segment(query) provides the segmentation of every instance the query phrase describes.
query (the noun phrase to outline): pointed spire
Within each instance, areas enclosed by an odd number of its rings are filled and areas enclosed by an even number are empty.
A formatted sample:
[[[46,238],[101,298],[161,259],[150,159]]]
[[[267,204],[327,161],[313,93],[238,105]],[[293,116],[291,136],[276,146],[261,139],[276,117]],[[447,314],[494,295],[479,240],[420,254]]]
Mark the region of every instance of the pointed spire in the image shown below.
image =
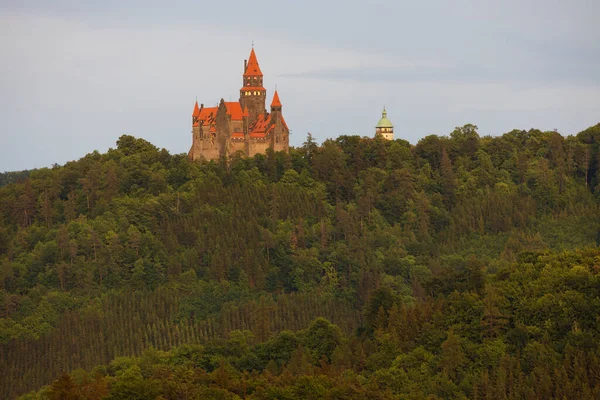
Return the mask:
[[[197,100],[196,100],[192,116],[195,117],[199,117],[200,113],[198,104]]]
[[[382,113],[382,118],[387,118],[387,113],[385,105],[384,105]]]
[[[249,114],[247,106],[245,106],[243,112],[242,117],[249,117]]]
[[[248,60],[245,72],[244,71],[244,76],[260,76],[262,77],[263,75],[260,69],[254,49],[255,48],[252,48],[250,56]]]
[[[271,105],[271,107],[275,107],[275,106],[279,107],[283,106],[282,105],[279,98],[277,90],[275,90],[273,98]]]

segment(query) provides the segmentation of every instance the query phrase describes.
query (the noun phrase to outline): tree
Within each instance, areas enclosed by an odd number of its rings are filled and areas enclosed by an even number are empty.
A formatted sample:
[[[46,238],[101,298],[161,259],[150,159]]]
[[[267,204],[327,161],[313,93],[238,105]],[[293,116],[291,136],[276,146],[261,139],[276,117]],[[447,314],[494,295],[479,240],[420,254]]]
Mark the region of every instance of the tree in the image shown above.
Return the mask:
[[[153,399],[160,394],[157,383],[144,379],[141,373],[140,367],[138,365],[134,365],[117,375],[117,381],[111,386],[109,399],[114,400],[137,400]]]
[[[462,374],[462,367],[467,361],[463,350],[460,336],[456,335],[452,329],[448,331],[447,338],[441,345],[442,351],[442,357],[440,363],[443,371],[452,379],[456,381]]]
[[[440,166],[442,185],[442,193],[444,197],[444,202],[449,206],[453,206],[455,199],[456,181],[455,179],[451,161],[445,148],[442,151]]]
[[[390,310],[395,302],[395,297],[390,287],[388,286],[380,286],[371,293],[365,305],[364,312],[365,322],[368,328],[375,328],[377,322],[380,318],[380,312],[383,312],[384,317],[386,320]]]
[[[485,290],[485,296],[483,301],[484,305],[484,311],[481,323],[486,336],[492,338],[498,336],[508,323],[508,318],[500,311],[500,307],[503,306],[506,301],[496,288],[490,285],[486,285]]]
[[[78,389],[68,373],[63,373],[57,380],[53,382],[50,388],[49,394],[49,398],[53,400],[76,400],[83,399]]]
[[[315,366],[324,355],[327,359],[329,363],[331,361],[333,353],[336,347],[342,343],[342,336],[339,327],[330,323],[327,319],[321,317],[312,321],[305,334],[304,339],[304,344],[311,353],[313,362]]]

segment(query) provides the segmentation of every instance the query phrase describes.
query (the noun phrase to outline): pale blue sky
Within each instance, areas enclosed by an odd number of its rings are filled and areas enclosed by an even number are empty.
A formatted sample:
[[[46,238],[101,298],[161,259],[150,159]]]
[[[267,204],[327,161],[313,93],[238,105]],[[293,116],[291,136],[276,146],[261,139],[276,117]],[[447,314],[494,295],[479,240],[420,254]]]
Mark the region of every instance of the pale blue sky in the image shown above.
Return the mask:
[[[309,131],[320,141],[343,134],[371,135],[385,103],[397,136],[414,143],[427,134],[448,134],[454,127],[474,122],[483,134],[499,135],[515,128],[558,129],[563,135],[574,134],[600,121],[600,32],[597,28],[600,1],[569,1],[514,0],[504,1],[313,1],[160,1],[4,0],[0,2],[0,140],[0,171],[41,167],[76,159],[94,150],[106,151],[124,133],[144,138],[175,153],[187,152],[191,143],[191,113],[196,95],[206,106],[238,98],[244,59],[248,57],[253,40],[270,99],[277,84],[287,122],[292,130],[291,145],[301,145]]]

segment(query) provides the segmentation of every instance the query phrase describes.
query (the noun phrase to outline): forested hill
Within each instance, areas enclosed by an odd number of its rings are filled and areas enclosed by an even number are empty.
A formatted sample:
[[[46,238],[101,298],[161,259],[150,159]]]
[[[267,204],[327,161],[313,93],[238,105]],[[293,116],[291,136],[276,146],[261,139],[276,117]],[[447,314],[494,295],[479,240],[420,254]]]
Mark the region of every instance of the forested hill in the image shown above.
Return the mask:
[[[299,149],[218,163],[190,163],[185,155],[171,155],[144,140],[125,135],[105,155],[95,152],[65,166],[31,171],[29,178],[0,188],[0,398],[10,398],[51,385],[24,398],[114,399],[147,398],[289,399],[294,398],[499,398],[600,398],[600,250],[596,248],[599,233],[600,123],[572,137],[536,130],[511,132],[499,137],[480,137],[472,124],[456,129],[448,137],[427,136],[413,146],[407,142],[344,136],[317,145],[310,136]]]
[[[27,178],[30,174],[32,170],[25,170],[21,171],[17,171],[5,172],[0,173],[0,187],[13,183],[21,182]]]

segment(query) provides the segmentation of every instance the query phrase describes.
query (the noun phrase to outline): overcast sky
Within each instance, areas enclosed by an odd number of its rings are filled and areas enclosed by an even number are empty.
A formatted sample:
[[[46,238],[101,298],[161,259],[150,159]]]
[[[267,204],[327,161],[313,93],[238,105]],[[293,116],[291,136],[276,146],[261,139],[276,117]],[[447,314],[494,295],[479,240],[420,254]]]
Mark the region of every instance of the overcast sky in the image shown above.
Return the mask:
[[[600,121],[600,1],[506,0],[405,1],[307,0],[204,1],[46,0],[0,0],[0,171],[42,167],[79,158],[94,150],[107,151],[124,132],[147,140],[174,153],[187,152],[191,144],[191,115],[195,99],[209,107],[221,100],[238,100],[243,66],[253,41],[268,93],[268,105],[277,84],[286,120],[292,131],[291,145],[301,145],[309,131],[319,141],[342,134],[372,135],[385,103],[397,136],[414,143],[428,134],[448,135],[456,125],[477,124],[482,135],[498,135],[514,129],[556,129],[564,135],[574,134]]]

